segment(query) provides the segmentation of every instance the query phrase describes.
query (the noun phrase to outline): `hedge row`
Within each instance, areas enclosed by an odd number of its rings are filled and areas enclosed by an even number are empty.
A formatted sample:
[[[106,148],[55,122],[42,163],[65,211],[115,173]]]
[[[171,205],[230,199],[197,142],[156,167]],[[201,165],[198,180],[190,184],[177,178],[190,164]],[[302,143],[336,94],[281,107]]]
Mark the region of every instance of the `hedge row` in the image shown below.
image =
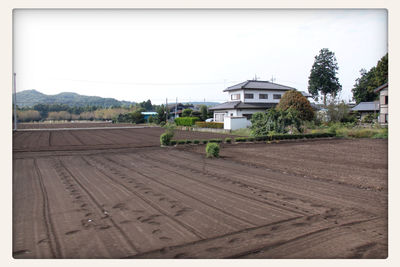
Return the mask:
[[[200,120],[200,118],[196,117],[178,117],[180,118],[176,118],[175,121],[176,125],[181,126],[191,126],[195,124],[195,122]]]
[[[313,138],[334,137],[335,135],[336,134],[328,133],[316,133],[312,134],[283,134],[267,136],[249,137],[238,137],[233,139],[228,137],[229,138],[225,138],[225,143],[231,143],[232,141],[237,142],[246,142],[261,141],[284,140],[294,139]],[[197,140],[171,140],[170,143],[171,145],[182,144],[197,144],[218,143],[222,143],[224,139],[217,138],[219,139]]]
[[[203,128],[212,128],[223,129],[224,125],[224,123],[214,122],[202,122],[199,121],[194,124],[197,126]]]
[[[250,141],[248,142],[257,141],[263,141],[282,140],[295,139],[312,138],[333,137],[335,136],[335,134],[329,133],[315,133],[313,134],[283,134],[266,136],[250,137],[238,137],[233,140],[236,142],[245,142]]]

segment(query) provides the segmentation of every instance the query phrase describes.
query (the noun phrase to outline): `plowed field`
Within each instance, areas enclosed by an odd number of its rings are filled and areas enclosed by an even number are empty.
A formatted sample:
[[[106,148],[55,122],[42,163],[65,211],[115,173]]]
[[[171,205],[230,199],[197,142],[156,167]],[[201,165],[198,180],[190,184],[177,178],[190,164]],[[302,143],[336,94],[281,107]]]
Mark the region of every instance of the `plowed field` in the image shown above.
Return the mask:
[[[219,159],[207,159],[204,155],[204,146],[159,147],[159,131],[156,127],[143,129],[63,131],[51,132],[55,136],[50,137],[48,132],[18,132],[14,134],[13,173],[13,258],[383,258],[387,257],[387,140],[350,140],[330,139],[305,142],[282,142],[278,144],[257,144],[223,145]],[[207,133],[185,132],[187,136]]]

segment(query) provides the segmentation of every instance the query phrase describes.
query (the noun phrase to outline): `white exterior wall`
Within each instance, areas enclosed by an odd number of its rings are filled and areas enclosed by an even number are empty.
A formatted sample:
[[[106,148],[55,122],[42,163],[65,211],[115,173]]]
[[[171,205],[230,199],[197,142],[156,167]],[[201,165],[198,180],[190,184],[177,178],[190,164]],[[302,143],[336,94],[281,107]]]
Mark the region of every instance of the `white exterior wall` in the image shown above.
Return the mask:
[[[258,103],[279,103],[280,99],[273,99],[273,95],[275,94],[279,94],[282,96],[287,91],[269,90],[249,90],[245,89],[243,95],[243,102]],[[244,98],[244,94],[253,94],[255,98],[251,99],[246,99]],[[259,94],[268,94],[268,99],[259,99]]]
[[[379,122],[382,124],[386,124],[385,120],[385,116],[387,116],[388,112],[388,104],[385,104],[385,96],[388,96],[388,90],[387,88],[385,89],[380,91],[380,109]]]
[[[222,114],[225,118],[225,116],[230,116],[237,117],[235,116],[240,116],[242,115],[238,115],[238,110],[232,109],[230,110],[222,110],[214,111],[214,122],[224,122],[223,118],[221,118]]]
[[[229,130],[235,130],[248,127],[252,124],[244,117],[231,117],[227,116],[225,117],[224,118],[224,129]]]

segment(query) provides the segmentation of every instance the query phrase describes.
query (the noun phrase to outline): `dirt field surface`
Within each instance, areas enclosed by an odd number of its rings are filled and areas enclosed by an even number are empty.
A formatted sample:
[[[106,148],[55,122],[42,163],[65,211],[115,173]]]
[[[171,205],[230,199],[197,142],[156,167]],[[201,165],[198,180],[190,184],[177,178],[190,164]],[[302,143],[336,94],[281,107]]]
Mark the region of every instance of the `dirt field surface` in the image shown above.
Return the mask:
[[[18,129],[46,129],[67,128],[85,128],[112,127],[131,127],[135,125],[128,123],[114,123],[116,124],[109,122],[90,122],[68,123],[60,123],[56,122],[58,123],[18,123]]]
[[[28,151],[40,151],[81,150],[96,149],[152,147],[156,146],[160,147],[160,136],[165,130],[160,127],[149,127],[145,128],[109,129],[60,130],[58,131],[49,130],[33,131],[18,131],[13,133],[13,148],[15,152]],[[179,140],[190,139],[204,139],[234,137],[233,136],[216,133],[200,132],[193,132],[176,130],[173,139]]]
[[[143,131],[123,132],[112,132],[119,144],[126,142],[132,133],[138,140],[136,147],[99,149],[98,142],[107,142],[111,132],[100,131],[91,135],[84,131],[65,132],[53,139],[61,150],[50,151],[48,142],[34,149],[37,142],[51,138],[14,135],[14,148],[19,148],[13,152],[13,258],[387,258],[387,141],[366,139],[362,140],[331,139],[273,144],[246,144],[223,146],[219,159],[209,159],[204,156],[204,146],[189,146],[160,148],[157,134],[152,127]],[[78,142],[87,149],[77,150],[67,142]]]

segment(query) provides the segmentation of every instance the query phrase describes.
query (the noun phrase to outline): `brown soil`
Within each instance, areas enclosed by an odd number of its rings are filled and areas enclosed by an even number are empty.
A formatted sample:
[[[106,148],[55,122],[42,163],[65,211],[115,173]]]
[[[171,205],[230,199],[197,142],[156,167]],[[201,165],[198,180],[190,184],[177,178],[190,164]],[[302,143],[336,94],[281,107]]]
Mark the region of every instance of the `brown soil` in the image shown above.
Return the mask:
[[[44,151],[77,150],[98,149],[151,147],[160,146],[160,136],[165,130],[160,127],[145,127],[147,128],[107,129],[59,130],[46,130],[18,131],[13,133],[13,148],[15,152],[28,151]],[[202,132],[186,131],[176,130],[173,139],[177,140],[194,139],[207,139],[233,137],[235,136],[216,133]]]
[[[14,136],[13,171],[13,258],[386,258],[388,253],[387,232],[387,141],[367,139],[359,140],[346,140],[336,139],[268,144],[223,145],[220,159],[205,159],[203,145],[159,148],[159,134],[162,129],[146,128],[145,129],[68,131],[57,131],[50,139],[49,132],[17,132]],[[185,135],[205,134],[185,131]]]
[[[58,123],[41,122],[37,123],[18,123],[18,129],[46,129],[67,128],[77,128],[108,127],[130,127],[135,126],[134,124],[126,123],[122,123],[100,122],[90,122],[68,123]]]

